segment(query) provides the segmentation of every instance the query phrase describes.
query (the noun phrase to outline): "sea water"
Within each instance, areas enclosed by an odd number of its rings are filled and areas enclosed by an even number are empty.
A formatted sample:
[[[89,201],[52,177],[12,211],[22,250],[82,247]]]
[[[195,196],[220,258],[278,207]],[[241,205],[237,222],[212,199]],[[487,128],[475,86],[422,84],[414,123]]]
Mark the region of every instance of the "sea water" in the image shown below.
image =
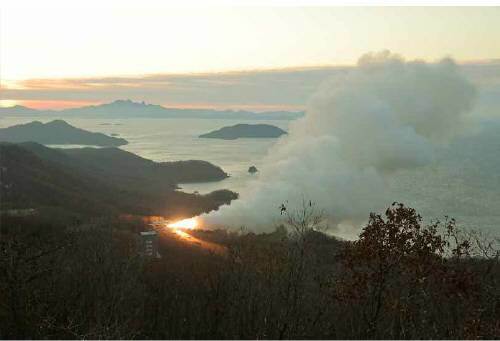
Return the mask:
[[[492,120],[480,123],[480,129],[475,133],[458,139],[437,151],[435,159],[431,164],[414,169],[398,171],[389,177],[388,186],[395,201],[399,201],[416,208],[425,217],[435,219],[443,219],[445,215],[456,218],[458,224],[499,234],[500,222],[500,120]],[[110,135],[114,133],[130,142],[120,148],[155,161],[206,160],[222,168],[230,177],[222,181],[206,183],[180,184],[181,191],[205,193],[219,189],[230,189],[239,193],[260,175],[248,173],[248,168],[253,165],[260,169],[265,168],[264,158],[277,139],[248,139],[226,140],[198,138],[201,134],[226,126],[242,123],[267,123],[288,130],[289,121],[261,121],[255,122],[228,120],[194,119],[121,119],[63,118],[69,123],[77,127]],[[36,118],[32,117],[14,118],[5,117],[0,119],[0,128],[16,124],[30,122],[36,119],[45,122],[55,118]],[[329,203],[318,203],[318,205],[326,205]]]
[[[191,193],[195,191],[203,194],[218,189],[229,189],[239,192],[259,174],[248,174],[248,168],[253,165],[260,169],[264,166],[262,160],[269,149],[277,140],[270,138],[223,140],[219,139],[199,138],[199,135],[227,126],[243,123],[249,123],[270,124],[288,130],[289,121],[280,120],[276,121],[265,120],[251,121],[203,119],[107,119],[85,118],[69,118],[65,117],[64,120],[76,127],[95,132],[99,132],[109,135],[114,134],[118,137],[126,139],[129,143],[119,148],[158,162],[185,160],[204,160],[212,163],[222,168],[230,176],[226,179],[216,182],[189,184],[179,184],[183,191]],[[4,127],[38,120],[45,123],[53,119],[60,119],[60,117],[46,118],[24,117],[0,118],[0,127]],[[66,148],[85,147],[76,145],[54,145],[50,147]]]

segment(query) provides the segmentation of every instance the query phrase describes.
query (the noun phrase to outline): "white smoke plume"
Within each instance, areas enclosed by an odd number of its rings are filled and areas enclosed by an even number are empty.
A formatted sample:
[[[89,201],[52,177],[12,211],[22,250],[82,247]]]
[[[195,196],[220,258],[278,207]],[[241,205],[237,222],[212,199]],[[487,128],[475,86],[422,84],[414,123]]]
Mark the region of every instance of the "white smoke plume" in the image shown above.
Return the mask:
[[[366,54],[359,59],[357,66],[343,77],[330,80],[323,84],[309,101],[305,116],[291,124],[288,136],[280,140],[269,152],[257,181],[252,183],[241,195],[241,199],[201,218],[206,226],[244,227],[257,231],[268,231],[274,229],[276,220],[280,220],[279,205],[288,200],[291,207],[302,198],[310,199],[325,210],[326,217],[333,226],[353,226],[365,220],[370,212],[381,210],[396,198],[391,198],[387,191],[386,179],[399,169],[419,167],[431,161],[435,148],[463,132],[465,119],[473,104],[475,89],[460,73],[457,65],[450,58],[431,64],[420,61],[407,62],[399,56],[385,51],[375,54]]]

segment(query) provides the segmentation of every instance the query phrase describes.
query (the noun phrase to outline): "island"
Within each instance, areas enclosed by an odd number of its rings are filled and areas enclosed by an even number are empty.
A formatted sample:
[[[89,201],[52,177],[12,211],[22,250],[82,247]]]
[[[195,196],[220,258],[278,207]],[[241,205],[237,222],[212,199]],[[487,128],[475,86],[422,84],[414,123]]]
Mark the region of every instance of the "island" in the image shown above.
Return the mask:
[[[64,145],[62,144],[86,145],[114,147],[124,145],[128,143],[125,139],[110,136],[100,133],[87,131],[73,126],[62,120],[55,120],[45,123],[34,121],[29,123],[16,125],[9,127],[0,129],[0,141],[7,142],[16,143],[27,142],[29,141],[44,144]]]
[[[258,169],[254,166],[250,166],[248,170],[248,171],[250,174],[254,174],[254,173],[258,172]]]
[[[277,138],[287,133],[287,132],[275,126],[266,124],[237,124],[233,126],[229,126],[198,136],[201,138],[212,138],[219,139],[232,140],[240,138]]]

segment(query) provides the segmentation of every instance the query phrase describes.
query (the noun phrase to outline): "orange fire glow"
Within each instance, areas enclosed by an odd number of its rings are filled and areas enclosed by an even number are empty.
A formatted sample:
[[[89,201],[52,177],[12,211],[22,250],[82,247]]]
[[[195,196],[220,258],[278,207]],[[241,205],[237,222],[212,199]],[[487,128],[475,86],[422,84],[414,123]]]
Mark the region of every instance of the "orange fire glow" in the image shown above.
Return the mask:
[[[170,228],[179,229],[195,229],[198,225],[198,221],[196,217],[194,217],[192,218],[185,219],[166,225]]]

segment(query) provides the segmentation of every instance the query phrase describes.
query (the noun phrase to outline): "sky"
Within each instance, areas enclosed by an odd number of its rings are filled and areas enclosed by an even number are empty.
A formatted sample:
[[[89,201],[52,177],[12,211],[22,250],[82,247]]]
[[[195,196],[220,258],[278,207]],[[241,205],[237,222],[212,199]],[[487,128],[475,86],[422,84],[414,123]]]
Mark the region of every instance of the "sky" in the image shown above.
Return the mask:
[[[141,6],[141,2],[127,2],[127,6],[98,6],[92,2],[86,7],[82,1],[70,9],[62,4],[41,7],[36,1],[23,6],[0,5],[0,51],[1,105],[23,104],[41,108],[59,108],[105,102],[124,97],[172,106],[244,108],[266,110],[304,107],[308,92],[329,73],[354,65],[359,57],[367,52],[388,49],[407,58],[434,61],[443,57],[452,57],[459,63],[496,63],[500,58],[500,7],[304,7],[288,6],[270,7],[226,6],[196,7]],[[268,89],[264,81],[274,85],[285,84],[286,91],[270,97],[258,89]]]

